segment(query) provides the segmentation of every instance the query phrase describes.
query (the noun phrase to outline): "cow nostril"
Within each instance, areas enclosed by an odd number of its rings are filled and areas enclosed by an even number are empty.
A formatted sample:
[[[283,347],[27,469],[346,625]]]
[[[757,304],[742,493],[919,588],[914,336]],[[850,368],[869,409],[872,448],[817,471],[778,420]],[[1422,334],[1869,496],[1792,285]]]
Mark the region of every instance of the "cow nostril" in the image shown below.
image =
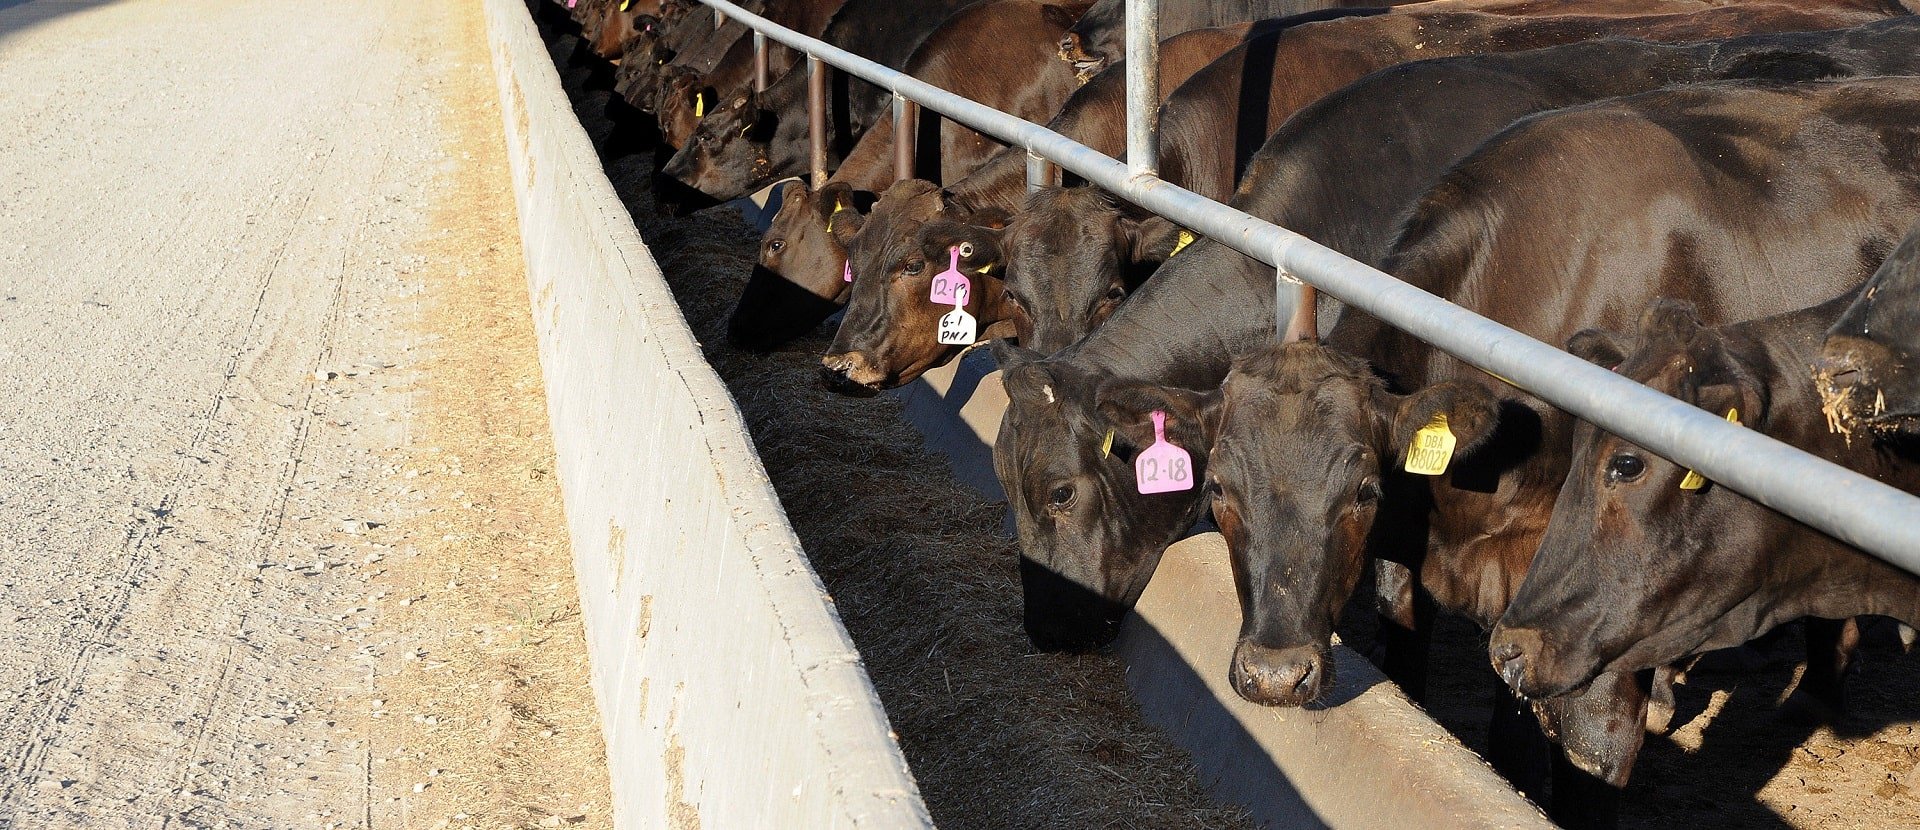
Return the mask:
[[[1493,658],[1499,663],[1504,663],[1521,656],[1523,650],[1519,644],[1511,642],[1502,642],[1494,645],[1492,651]]]

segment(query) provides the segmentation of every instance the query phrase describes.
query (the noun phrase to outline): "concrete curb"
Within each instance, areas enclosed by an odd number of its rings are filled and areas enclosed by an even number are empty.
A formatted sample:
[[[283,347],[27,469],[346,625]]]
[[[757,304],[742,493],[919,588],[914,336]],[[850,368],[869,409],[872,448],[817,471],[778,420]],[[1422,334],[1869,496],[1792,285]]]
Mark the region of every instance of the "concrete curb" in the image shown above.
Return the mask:
[[[549,56],[522,0],[486,0],[484,5],[527,261],[529,287],[592,667],[592,684],[603,720],[617,826],[625,828],[932,827],[930,819],[851,641],[795,538],[728,392],[708,364],[572,110]]]
[[[1335,643],[1336,685],[1328,697],[1336,705],[1312,709],[1272,709],[1245,702],[1228,687],[1226,669],[1239,628],[1240,615],[1224,543],[1216,533],[1203,533],[1182,541],[1169,550],[1122,632],[1117,649],[1128,664],[1128,681],[1147,718],[1193,755],[1205,786],[1218,801],[1243,805],[1265,827],[1409,828],[1552,828],[1552,824],[1481,759],[1430,718],[1360,655]],[[977,348],[895,393],[903,398],[906,417],[921,432],[929,448],[947,455],[957,476],[993,500],[1005,499],[991,466],[991,451],[1006,400],[991,356]]]

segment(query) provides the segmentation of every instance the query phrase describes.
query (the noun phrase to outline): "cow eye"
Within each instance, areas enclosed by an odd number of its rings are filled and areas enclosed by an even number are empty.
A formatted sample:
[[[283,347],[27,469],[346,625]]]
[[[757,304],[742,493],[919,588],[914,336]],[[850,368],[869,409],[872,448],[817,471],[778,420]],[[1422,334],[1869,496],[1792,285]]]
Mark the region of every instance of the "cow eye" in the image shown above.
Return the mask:
[[[1635,455],[1622,453],[1612,457],[1609,462],[1607,470],[1607,477],[1610,482],[1630,482],[1638,479],[1645,473],[1645,465],[1643,460]]]
[[[1072,486],[1063,484],[1054,488],[1049,495],[1048,507],[1056,510],[1065,508],[1072,503],[1075,493]]]
[[[1363,505],[1372,504],[1381,498],[1383,494],[1382,486],[1377,478],[1370,477],[1362,482],[1356,495],[1356,501]]]
[[[784,239],[773,239],[768,244],[768,249],[772,252],[778,252],[784,248]]]
[[[923,270],[925,265],[924,261],[918,260],[914,260],[906,263],[904,267],[904,272],[909,275],[919,275]]]
[[[1119,301],[1125,296],[1125,292],[1123,288],[1119,286],[1112,286],[1106,294],[1106,299],[1110,301]]]

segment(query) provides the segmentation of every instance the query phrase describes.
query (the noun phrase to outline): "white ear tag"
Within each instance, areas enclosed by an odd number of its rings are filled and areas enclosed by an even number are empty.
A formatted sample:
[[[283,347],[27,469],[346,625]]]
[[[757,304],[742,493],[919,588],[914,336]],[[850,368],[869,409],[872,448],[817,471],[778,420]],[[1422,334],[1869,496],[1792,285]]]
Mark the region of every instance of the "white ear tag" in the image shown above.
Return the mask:
[[[964,305],[971,293],[966,285],[957,286],[954,295],[954,308],[940,318],[937,331],[937,342],[944,345],[971,345],[975,342],[976,326],[976,319],[964,309]]]

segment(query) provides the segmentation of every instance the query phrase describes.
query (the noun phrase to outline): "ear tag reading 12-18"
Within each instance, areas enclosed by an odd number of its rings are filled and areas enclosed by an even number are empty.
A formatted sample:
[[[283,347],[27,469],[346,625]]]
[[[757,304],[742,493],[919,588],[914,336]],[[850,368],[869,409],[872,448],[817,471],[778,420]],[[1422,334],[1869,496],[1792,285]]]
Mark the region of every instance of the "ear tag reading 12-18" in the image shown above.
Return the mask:
[[[844,263],[843,272],[843,281],[847,283],[853,283],[853,276],[851,272],[850,259]]]
[[[969,295],[969,288],[963,284],[959,289],[953,302],[954,309],[940,318],[937,330],[937,341],[943,345],[971,345],[975,342],[976,328],[976,320],[963,307]]]
[[[1165,440],[1165,428],[1166,412],[1154,409],[1151,413],[1154,430],[1154,443],[1135,458],[1136,483],[1139,493],[1146,494],[1191,490],[1194,486],[1191,458],[1187,451]]]
[[[969,279],[961,273],[958,267],[960,256],[959,247],[950,247],[950,267],[933,278],[930,296],[931,302],[942,305],[961,305],[965,303],[964,296],[969,295],[971,287]],[[963,298],[956,301],[956,295]]]
[[[1456,439],[1449,429],[1447,416],[1443,413],[1436,413],[1430,422],[1414,434],[1412,444],[1409,448],[1404,468],[1407,472],[1422,475],[1440,475],[1445,472],[1455,448]]]
[[[1698,490],[1705,486],[1707,480],[1696,471],[1689,469],[1679,485],[1680,489],[1690,491]],[[1725,417],[1727,421],[1736,424],[1740,424],[1737,408],[1731,408],[1727,413]]]

